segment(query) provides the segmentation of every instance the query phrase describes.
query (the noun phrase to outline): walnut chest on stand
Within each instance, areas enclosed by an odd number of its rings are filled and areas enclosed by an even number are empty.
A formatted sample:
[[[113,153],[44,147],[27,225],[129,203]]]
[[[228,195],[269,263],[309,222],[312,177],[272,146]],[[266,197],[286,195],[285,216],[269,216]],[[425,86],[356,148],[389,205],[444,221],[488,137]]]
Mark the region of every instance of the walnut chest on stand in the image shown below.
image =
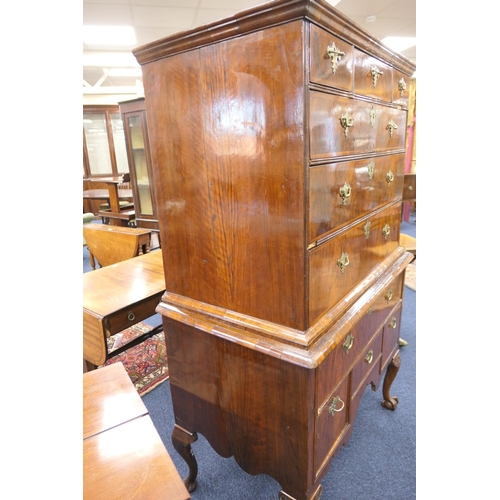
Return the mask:
[[[311,500],[321,496],[321,481],[338,449],[348,441],[362,394],[369,383],[375,390],[382,380],[382,405],[393,411],[399,402],[389,391],[400,366],[398,346],[405,268],[412,257],[399,244],[408,96],[407,85],[416,67],[404,57],[391,52],[323,0],[276,0],[203,27],[163,39],[133,50],[142,67],[167,291],[156,310],[162,315],[166,338],[175,426],[172,436],[174,445],[189,465],[188,490],[195,490],[198,467],[191,446],[201,432],[220,456],[233,458],[248,474],[266,473],[281,484],[280,499]]]

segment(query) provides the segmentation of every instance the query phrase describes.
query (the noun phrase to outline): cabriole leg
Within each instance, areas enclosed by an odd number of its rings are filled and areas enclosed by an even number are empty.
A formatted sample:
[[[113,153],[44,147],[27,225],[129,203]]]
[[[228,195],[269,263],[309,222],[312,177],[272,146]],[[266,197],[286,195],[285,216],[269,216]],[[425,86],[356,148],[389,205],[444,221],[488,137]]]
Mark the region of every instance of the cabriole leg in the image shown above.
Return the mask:
[[[184,479],[184,483],[188,491],[189,492],[193,492],[196,488],[197,485],[196,480],[198,469],[197,463],[193,452],[191,448],[191,443],[195,442],[198,437],[196,433],[191,433],[180,427],[175,425],[172,435],[172,442],[175,449],[185,461],[189,468],[189,473],[188,478]]]
[[[389,365],[387,369],[383,384],[383,396],[384,400],[381,402],[382,406],[393,411],[396,409],[398,402],[398,397],[390,397],[390,390],[393,382],[396,376],[399,371],[401,363],[400,357],[398,352],[394,357]]]

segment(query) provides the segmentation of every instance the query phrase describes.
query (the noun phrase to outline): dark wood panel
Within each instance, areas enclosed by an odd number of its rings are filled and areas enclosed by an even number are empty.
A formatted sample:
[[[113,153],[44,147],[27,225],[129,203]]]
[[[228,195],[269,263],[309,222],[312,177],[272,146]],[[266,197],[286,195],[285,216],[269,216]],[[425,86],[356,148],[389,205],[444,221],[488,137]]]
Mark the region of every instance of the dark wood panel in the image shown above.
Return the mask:
[[[390,103],[392,99],[392,68],[388,65],[380,60],[359,50],[355,50],[354,91],[357,94],[382,100]]]

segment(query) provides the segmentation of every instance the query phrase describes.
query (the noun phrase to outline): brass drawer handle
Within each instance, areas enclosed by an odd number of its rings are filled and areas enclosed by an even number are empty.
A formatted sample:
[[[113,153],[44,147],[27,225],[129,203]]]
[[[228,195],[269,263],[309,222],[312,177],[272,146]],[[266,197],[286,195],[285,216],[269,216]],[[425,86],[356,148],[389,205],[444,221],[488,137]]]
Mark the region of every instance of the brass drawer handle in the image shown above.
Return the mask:
[[[400,92],[400,96],[402,96],[404,91],[406,90],[407,86],[405,81],[402,77],[398,83],[398,89]]]
[[[366,356],[365,357],[365,362],[369,364],[371,364],[373,360],[373,350],[369,350]]]
[[[127,317],[129,321],[134,321],[135,319],[135,314],[131,311],[129,312]]]
[[[391,289],[389,289],[386,294],[385,297],[386,301],[388,302],[392,299],[393,295],[393,293]]]
[[[369,221],[367,221],[364,227],[364,232],[366,239],[368,239],[370,235],[371,231],[371,222]]]
[[[354,122],[353,118],[349,115],[349,114],[345,113],[341,115],[340,122],[342,127],[343,127],[344,131],[344,135],[347,139],[348,135],[348,129],[353,126]]]
[[[370,180],[372,180],[373,179],[374,171],[375,164],[373,160],[371,160],[367,167],[368,175]]]
[[[393,317],[391,321],[388,326],[390,327],[388,328],[396,329],[397,322],[396,317]]]
[[[342,202],[345,207],[346,205],[348,196],[349,198],[351,194],[351,187],[347,182],[341,187],[340,188],[339,193],[342,198]]]
[[[372,79],[372,83],[374,88],[376,88],[377,83],[378,79],[383,73],[375,66],[373,66],[370,70],[369,75],[371,75]]]
[[[338,259],[337,263],[340,269],[342,274],[343,274],[345,269],[350,263],[349,258],[347,253],[343,252],[340,259]]]
[[[341,57],[345,55],[345,52],[340,51],[335,45],[334,41],[332,44],[327,46],[327,53],[326,57],[331,59],[331,67],[333,76],[335,74],[338,66],[337,63],[340,61]]]
[[[353,345],[354,340],[354,336],[350,333],[348,333],[345,340],[343,344],[343,348],[347,354],[349,352]]]
[[[394,173],[393,175],[392,171],[389,171],[386,175],[387,187],[390,187],[391,182],[393,182],[395,177],[394,178]]]
[[[340,396],[335,396],[332,401],[331,406],[330,404],[328,411],[333,417],[335,413],[338,412],[342,411],[345,405],[345,403],[341,400]],[[339,408],[337,408],[337,404],[340,402],[343,405]]]
[[[390,233],[390,226],[387,224],[383,227],[382,232],[384,236],[384,238],[386,241]]]
[[[398,129],[397,124],[391,119],[386,127],[386,130],[390,130],[389,131],[390,136],[392,139],[393,131]]]

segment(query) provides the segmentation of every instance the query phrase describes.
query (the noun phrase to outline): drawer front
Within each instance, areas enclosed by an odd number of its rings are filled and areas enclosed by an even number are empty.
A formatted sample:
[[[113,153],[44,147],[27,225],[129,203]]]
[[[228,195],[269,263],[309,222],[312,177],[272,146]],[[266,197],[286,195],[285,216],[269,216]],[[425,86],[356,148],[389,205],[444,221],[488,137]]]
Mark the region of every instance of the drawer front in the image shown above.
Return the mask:
[[[408,108],[410,85],[410,77],[399,71],[393,68],[392,100],[393,103],[398,104],[405,108]]]
[[[394,356],[399,347],[400,327],[402,309],[400,304],[389,316],[384,325],[382,347],[382,358],[381,371],[385,370],[385,369]]]
[[[380,363],[382,355],[382,329],[380,329],[378,333],[364,349],[362,354],[352,371],[352,380],[351,384],[352,388],[352,395],[354,395],[366,384],[365,379],[375,366],[380,366]]]
[[[340,445],[343,432],[347,424],[348,412],[348,403],[349,399],[348,386],[349,377],[347,376],[330,394],[324,404],[316,411],[314,468],[316,478],[320,474],[327,460],[334,452],[336,448]]]
[[[416,173],[408,173],[404,174],[403,187],[403,201],[416,200]]]
[[[374,210],[386,201],[402,195],[405,155],[401,154],[371,158],[363,160],[334,163],[313,167],[310,170],[309,200],[310,206],[309,237],[309,243],[316,241],[320,236],[325,235],[331,231]]]
[[[164,292],[163,291],[147,299],[137,303],[130,307],[116,312],[106,318],[105,324],[106,336],[109,337],[155,314],[155,310],[159,303]]]
[[[392,94],[392,67],[373,57],[359,50],[355,49],[354,56],[354,93],[357,94],[382,100],[387,102],[391,102]]]
[[[312,160],[373,152],[385,152],[404,149],[406,133],[406,110],[397,109],[351,98],[331,95],[315,91],[310,91],[310,155]]]
[[[310,78],[311,82],[329,86],[351,92],[353,88],[353,58],[354,50],[353,46],[333,35],[315,25],[311,25],[310,36]]]
[[[328,241],[311,250],[309,254],[309,324],[313,323],[322,314],[340,300],[358,284],[376,265],[380,263],[399,246],[399,227],[401,215],[401,202],[386,209],[367,220],[361,222]]]

